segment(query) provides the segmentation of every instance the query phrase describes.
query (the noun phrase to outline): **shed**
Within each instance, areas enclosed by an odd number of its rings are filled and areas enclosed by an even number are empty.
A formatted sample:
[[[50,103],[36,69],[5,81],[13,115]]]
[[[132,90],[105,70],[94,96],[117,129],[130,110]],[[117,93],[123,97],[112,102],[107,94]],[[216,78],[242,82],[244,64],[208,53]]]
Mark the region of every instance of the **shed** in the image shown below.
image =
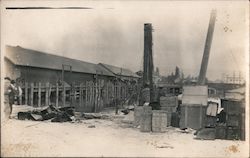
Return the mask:
[[[62,73],[64,68],[64,80],[69,83],[73,82],[80,83],[84,81],[89,81],[93,80],[96,74],[98,74],[100,79],[108,80],[114,76],[113,74],[101,66],[100,65],[87,62],[79,60],[46,53],[34,50],[23,48],[19,46],[13,47],[15,46],[6,46],[5,58],[6,74],[14,78],[20,78],[28,82],[49,82],[53,83],[62,80]]]

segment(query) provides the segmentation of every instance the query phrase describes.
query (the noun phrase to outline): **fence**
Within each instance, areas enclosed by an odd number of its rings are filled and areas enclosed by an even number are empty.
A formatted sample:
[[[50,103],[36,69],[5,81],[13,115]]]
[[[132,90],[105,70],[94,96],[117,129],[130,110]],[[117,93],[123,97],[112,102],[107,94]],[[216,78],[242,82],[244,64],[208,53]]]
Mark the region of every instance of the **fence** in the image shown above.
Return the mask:
[[[137,89],[137,86],[128,84],[123,82],[113,82],[109,81],[104,83],[104,80],[98,80],[97,82],[89,81],[84,82],[79,84],[74,84],[70,85],[66,84],[61,84],[55,83],[57,84],[45,83],[26,83],[21,86],[23,91],[22,97],[19,97],[19,103],[28,105],[36,107],[41,107],[46,106],[52,104],[57,107],[68,106],[74,106],[77,111],[92,112],[97,112],[106,107],[112,107],[116,105],[121,105],[126,100],[131,97],[131,95],[136,93]]]

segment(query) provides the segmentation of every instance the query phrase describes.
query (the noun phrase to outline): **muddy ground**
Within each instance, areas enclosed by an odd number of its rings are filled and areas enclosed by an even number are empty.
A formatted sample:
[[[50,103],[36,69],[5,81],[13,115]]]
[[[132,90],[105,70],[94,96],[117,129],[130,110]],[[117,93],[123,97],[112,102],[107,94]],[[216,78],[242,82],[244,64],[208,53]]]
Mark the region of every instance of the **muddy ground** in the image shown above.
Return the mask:
[[[1,132],[1,156],[26,156],[47,156],[53,157],[56,156],[61,156],[65,157],[72,156],[100,156],[115,157],[119,156],[148,157],[231,157],[248,157],[248,143],[241,141],[217,140],[210,141],[208,140],[196,140],[193,135],[194,131],[190,131],[189,133],[183,133],[177,128],[170,127],[163,133],[144,133],[140,132],[139,128],[136,128],[130,123],[133,118],[132,114],[124,116],[121,112],[118,116],[115,116],[113,111],[109,111],[111,118],[103,120],[101,119],[82,120],[79,122],[53,123],[49,121],[22,121],[16,119],[16,113],[24,107],[16,107],[11,119],[2,121]]]

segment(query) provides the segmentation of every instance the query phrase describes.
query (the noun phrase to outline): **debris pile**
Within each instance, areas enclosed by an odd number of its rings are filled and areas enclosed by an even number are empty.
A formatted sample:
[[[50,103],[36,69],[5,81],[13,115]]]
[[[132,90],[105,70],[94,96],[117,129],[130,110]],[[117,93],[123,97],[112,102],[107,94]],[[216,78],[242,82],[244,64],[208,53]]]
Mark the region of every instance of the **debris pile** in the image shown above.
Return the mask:
[[[51,118],[51,122],[65,122],[72,121],[74,118],[74,108],[72,107],[65,107],[57,108],[52,105],[51,105],[45,109],[41,110],[37,110],[37,109],[32,111],[24,112],[18,112],[18,119],[21,120],[26,120],[41,121],[50,120]]]

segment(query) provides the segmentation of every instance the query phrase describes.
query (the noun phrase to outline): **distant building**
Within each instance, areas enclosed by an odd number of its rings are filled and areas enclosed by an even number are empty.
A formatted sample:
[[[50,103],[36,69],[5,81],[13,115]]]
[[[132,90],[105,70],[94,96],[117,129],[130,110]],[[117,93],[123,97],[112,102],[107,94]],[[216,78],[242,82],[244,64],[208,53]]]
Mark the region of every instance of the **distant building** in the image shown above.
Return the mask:
[[[138,82],[138,79],[141,77],[139,76],[135,73],[128,69],[115,66],[102,63],[97,64],[102,67],[114,75],[115,77],[125,81],[133,81]]]
[[[230,75],[228,74],[223,74],[222,79],[223,83],[234,84],[244,84],[245,82],[244,78],[242,77],[240,71],[237,75],[234,71],[234,73]]]

